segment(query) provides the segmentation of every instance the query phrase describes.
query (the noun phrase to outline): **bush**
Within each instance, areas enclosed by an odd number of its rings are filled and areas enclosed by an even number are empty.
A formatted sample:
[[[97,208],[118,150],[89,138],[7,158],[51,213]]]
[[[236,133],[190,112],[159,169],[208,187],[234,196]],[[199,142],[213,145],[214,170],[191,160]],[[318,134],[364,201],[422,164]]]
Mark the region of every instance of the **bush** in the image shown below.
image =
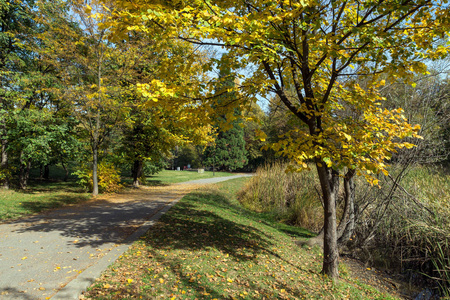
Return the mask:
[[[119,191],[123,186],[119,183],[121,182],[119,172],[112,164],[103,162],[98,165],[98,177],[99,193],[113,193]],[[84,187],[86,191],[92,192],[93,188],[93,180],[92,169],[87,167],[88,166],[84,166],[72,174],[78,177],[77,183]]]
[[[253,210],[261,212],[269,212],[274,214],[281,220],[287,223],[303,227],[311,231],[317,232],[322,228],[323,220],[323,209],[316,190],[318,185],[318,181],[313,172],[308,172],[294,173],[286,171],[287,165],[280,163],[274,163],[263,166],[257,169],[256,175],[252,177],[243,189],[238,196],[239,201],[246,207]]]

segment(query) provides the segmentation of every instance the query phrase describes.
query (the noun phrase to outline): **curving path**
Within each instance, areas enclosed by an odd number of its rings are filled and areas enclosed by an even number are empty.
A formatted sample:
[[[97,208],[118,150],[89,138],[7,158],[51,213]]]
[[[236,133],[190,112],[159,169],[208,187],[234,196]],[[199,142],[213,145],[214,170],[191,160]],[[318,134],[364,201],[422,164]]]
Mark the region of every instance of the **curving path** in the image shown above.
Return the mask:
[[[205,184],[214,183],[248,175],[237,175],[235,176],[196,180],[164,187],[143,188],[122,194],[96,198],[84,204],[66,207],[42,214],[0,225],[0,299],[78,299],[80,293],[94,281],[106,267],[112,263],[164,213],[188,192]]]

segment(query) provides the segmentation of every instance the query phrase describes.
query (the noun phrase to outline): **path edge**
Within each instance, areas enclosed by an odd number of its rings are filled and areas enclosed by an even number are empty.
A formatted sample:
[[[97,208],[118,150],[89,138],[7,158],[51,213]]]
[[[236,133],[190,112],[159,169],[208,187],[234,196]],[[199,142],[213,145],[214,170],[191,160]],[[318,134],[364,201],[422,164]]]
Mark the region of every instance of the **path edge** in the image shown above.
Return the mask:
[[[174,200],[173,200],[156,213],[120,244],[112,249],[97,262],[84,270],[78,276],[57,292],[49,299],[56,300],[78,300],[84,291],[95,282],[95,280],[101,276],[102,272],[106,270],[108,266],[114,263],[123,253],[129,249],[132,244],[136,241],[150,229],[166,212],[180,200],[184,197],[183,196]]]

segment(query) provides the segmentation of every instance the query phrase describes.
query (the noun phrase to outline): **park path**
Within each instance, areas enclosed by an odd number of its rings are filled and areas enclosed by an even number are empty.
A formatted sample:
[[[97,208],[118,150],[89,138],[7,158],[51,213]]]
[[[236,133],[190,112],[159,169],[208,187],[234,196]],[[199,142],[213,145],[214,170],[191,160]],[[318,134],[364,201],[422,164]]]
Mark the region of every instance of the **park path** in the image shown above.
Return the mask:
[[[4,224],[0,224],[0,299],[48,299],[52,298],[69,299],[76,299],[80,288],[87,286],[99,272],[90,272],[96,268],[103,269],[110,264],[127,249],[131,242],[137,238],[136,233],[141,234],[138,229],[147,229],[141,226],[160,217],[162,211],[166,210],[184,195],[202,185],[226,180],[247,175],[228,176],[193,181],[161,187],[145,187],[115,195],[101,196],[86,203],[67,207]],[[90,282],[79,285],[72,284],[81,278]]]

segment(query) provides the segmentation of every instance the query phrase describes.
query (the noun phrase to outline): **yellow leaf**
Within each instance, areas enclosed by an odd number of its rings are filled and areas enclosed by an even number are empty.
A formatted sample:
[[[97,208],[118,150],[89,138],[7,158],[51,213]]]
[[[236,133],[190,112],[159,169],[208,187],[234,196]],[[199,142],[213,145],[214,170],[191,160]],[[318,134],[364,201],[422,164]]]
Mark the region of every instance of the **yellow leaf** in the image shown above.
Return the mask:
[[[21,259],[24,260],[28,258],[26,256]]]
[[[127,279],[127,281],[129,284],[133,282],[133,279]]]
[[[161,284],[164,283],[164,279],[160,278],[159,281]]]
[[[85,11],[87,14],[91,14],[92,8],[90,5],[86,5]]]
[[[109,284],[105,284],[104,283],[103,288],[108,289],[111,287]]]

